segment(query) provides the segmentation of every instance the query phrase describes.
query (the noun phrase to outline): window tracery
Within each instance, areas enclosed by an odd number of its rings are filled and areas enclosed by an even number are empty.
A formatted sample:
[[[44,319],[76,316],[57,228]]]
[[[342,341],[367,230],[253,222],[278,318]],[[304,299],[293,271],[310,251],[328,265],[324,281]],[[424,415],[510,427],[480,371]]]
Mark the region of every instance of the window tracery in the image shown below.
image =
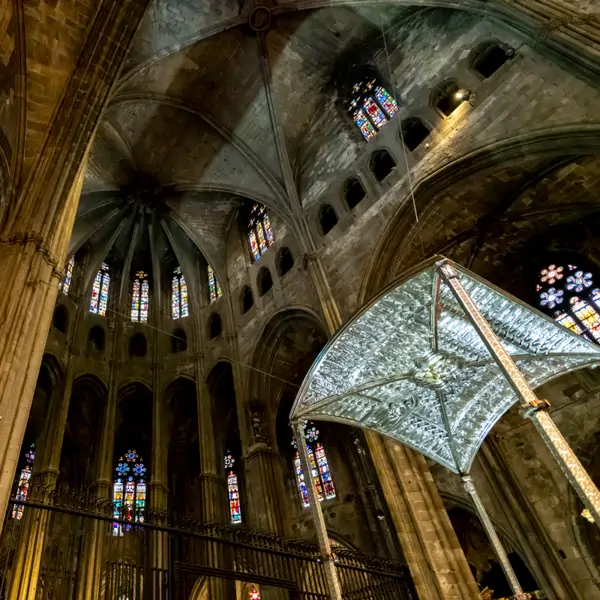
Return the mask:
[[[336,493],[331,474],[325,450],[323,446],[319,441],[319,430],[311,423],[305,425],[305,435],[311,467],[313,480],[319,501],[332,499],[336,497]],[[294,468],[303,506],[308,507],[310,503],[306,482],[301,463],[299,453],[297,450],[294,460]],[[296,443],[294,439],[291,444],[296,448]]]
[[[211,303],[215,301],[222,296],[222,290],[218,281],[216,275],[212,266],[208,264],[207,269],[207,273],[209,292],[209,298]]]
[[[35,460],[35,444],[32,444],[29,449],[25,454],[26,465],[24,467],[21,471],[17,488],[16,499],[19,500],[26,501],[28,495],[34,460]],[[21,520],[24,512],[24,506],[22,505],[14,504],[12,512],[12,518],[14,519]]]
[[[101,267],[98,272],[94,282],[90,304],[90,312],[101,316],[105,316],[107,307],[110,282],[110,269],[106,263],[102,263]]]
[[[257,203],[253,205],[250,212],[248,222],[248,240],[253,261],[257,262],[261,257],[275,241],[274,233],[271,226],[269,217],[264,206]]]
[[[180,266],[179,266],[173,271],[172,288],[172,316],[173,320],[186,317],[189,315],[188,302],[188,287]]]
[[[572,264],[565,265],[551,264],[540,271],[536,290],[539,296],[538,301],[540,306],[553,316],[556,321],[570,330],[600,344],[600,288],[594,288],[594,275]]]
[[[345,107],[347,111],[367,142],[374,138],[377,133],[398,113],[399,107],[393,96],[378,82],[377,78],[370,75],[359,82],[355,83],[345,103]]]
[[[70,289],[74,267],[75,261],[74,255],[72,255],[66,266],[65,271],[64,279],[60,282],[59,287],[59,291],[62,291],[63,294],[68,295]]]
[[[146,470],[143,459],[138,455],[136,450],[130,450],[120,458],[115,469],[115,478],[113,488],[113,517],[119,519],[129,521],[144,522],[146,499],[146,482],[145,478]],[[113,523],[113,536],[122,536],[123,532],[131,530],[131,525],[126,525],[119,523]]]
[[[148,275],[143,271],[138,271],[135,276],[133,283],[131,319],[134,322],[148,323],[149,305],[149,290]]]
[[[256,587],[253,587],[249,592],[249,600],[261,600],[261,596]]]
[[[238,524],[242,522],[242,519],[240,505],[240,497],[238,480],[238,476],[234,466],[236,462],[230,450],[228,450],[225,455],[224,462],[227,478],[230,513],[231,524]]]

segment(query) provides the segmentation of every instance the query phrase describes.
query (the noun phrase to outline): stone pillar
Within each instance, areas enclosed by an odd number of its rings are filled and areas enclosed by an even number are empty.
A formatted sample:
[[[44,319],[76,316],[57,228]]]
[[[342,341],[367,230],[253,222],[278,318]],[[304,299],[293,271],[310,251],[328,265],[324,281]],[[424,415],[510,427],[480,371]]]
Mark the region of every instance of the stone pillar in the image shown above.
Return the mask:
[[[454,600],[479,599],[479,592],[424,457],[405,446],[389,439],[385,439],[373,432],[367,432],[366,436],[399,539],[419,596],[420,600]]]
[[[17,182],[0,228],[0,313],[0,476],[0,528],[5,517],[13,477],[16,468],[54,305],[83,180],[85,160],[101,116],[126,55],[130,43],[147,6],[149,0],[102,0],[88,31],[88,37],[65,87],[45,133],[44,141],[23,181]]]
[[[12,570],[11,587],[7,597],[11,600],[35,600],[38,593],[40,567],[45,547],[47,530],[52,514],[46,510],[28,508],[24,511],[23,526]],[[60,459],[73,381],[73,358],[71,355],[67,368],[63,388],[58,402],[50,407],[50,421],[46,429],[42,443],[37,445],[37,463],[34,471],[29,499],[44,501],[55,488],[59,473]]]

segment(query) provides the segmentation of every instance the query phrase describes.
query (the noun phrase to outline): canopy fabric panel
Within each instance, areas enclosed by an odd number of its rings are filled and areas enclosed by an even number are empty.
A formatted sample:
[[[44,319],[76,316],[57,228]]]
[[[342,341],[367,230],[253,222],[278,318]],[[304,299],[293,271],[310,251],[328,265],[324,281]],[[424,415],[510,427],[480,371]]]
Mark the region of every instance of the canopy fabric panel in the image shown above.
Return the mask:
[[[428,261],[406,278],[385,290],[341,329],[320,354],[304,381],[291,412],[290,420],[309,419],[337,421],[377,431],[410,446],[457,473],[467,473],[481,444],[492,427],[518,399],[515,393],[451,291],[438,274],[436,264],[442,259],[456,271],[460,281],[532,387],[536,387],[566,372],[600,363],[600,347],[578,336],[546,316],[465,269],[441,257]]]

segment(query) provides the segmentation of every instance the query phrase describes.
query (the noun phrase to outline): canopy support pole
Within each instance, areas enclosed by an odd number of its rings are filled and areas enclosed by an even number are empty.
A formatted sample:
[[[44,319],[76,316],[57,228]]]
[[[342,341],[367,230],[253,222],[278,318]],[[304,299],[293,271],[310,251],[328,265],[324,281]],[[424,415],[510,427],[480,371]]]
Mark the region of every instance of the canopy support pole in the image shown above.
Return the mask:
[[[304,480],[308,494],[311,511],[317,534],[319,548],[323,558],[327,590],[329,595],[330,600],[342,600],[342,596],[341,589],[330,545],[323,514],[317,494],[314,481],[312,468],[306,443],[304,428],[304,423],[301,421],[296,421],[291,424],[293,429],[297,447],[304,476]]]
[[[525,600],[528,596],[524,594],[516,575],[510,563],[504,547],[496,532],[493,524],[470,476],[464,475],[462,479],[464,487],[474,503],[479,518],[494,549],[495,554],[498,559],[516,600]]]
[[[521,401],[522,413],[531,420],[580,498],[593,517],[596,525],[600,527],[600,492],[579,460],[564,438],[547,412],[548,401],[538,399],[522,374],[460,281],[458,274],[447,261],[441,261],[436,264],[437,272],[452,292],[455,298],[466,314],[496,363]]]

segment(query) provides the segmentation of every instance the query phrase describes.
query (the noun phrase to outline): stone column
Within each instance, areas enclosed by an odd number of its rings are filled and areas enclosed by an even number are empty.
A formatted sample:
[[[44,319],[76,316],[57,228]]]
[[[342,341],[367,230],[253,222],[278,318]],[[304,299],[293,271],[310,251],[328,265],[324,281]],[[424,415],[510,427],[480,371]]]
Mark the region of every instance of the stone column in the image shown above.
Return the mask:
[[[420,600],[454,600],[479,599],[479,592],[424,457],[405,446],[389,439],[385,439],[373,432],[367,432],[366,436],[399,539],[419,596]]]
[[[17,182],[0,228],[0,313],[0,487],[0,528],[5,517],[13,476],[16,468],[54,305],[83,180],[85,160],[101,116],[126,55],[128,48],[149,0],[102,0],[88,31],[88,36],[45,133],[44,141],[23,181]]]
[[[28,507],[24,512],[22,530],[12,570],[11,587],[7,597],[11,600],[35,600],[38,593],[40,567],[45,547],[47,530],[52,516],[49,511]],[[49,415],[50,419],[41,443],[37,445],[37,462],[32,479],[31,491],[28,499],[43,501],[55,489],[59,473],[60,459],[73,381],[73,367],[74,357],[70,356],[63,385],[58,402],[50,407]]]

